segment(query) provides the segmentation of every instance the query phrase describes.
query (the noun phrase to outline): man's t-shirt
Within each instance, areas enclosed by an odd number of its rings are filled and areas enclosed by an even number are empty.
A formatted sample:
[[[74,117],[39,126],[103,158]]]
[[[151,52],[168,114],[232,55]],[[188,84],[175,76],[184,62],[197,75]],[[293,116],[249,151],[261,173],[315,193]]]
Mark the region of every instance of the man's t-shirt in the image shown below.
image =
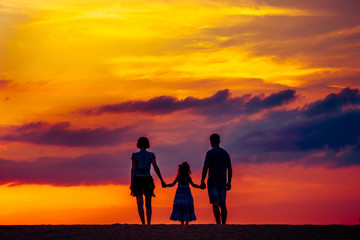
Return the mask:
[[[209,187],[218,187],[222,188],[226,186],[227,177],[226,172],[227,174],[227,168],[230,168],[231,164],[230,156],[229,155],[225,150],[220,147],[215,147],[208,151],[206,155],[204,164],[208,164],[209,167],[208,184]]]

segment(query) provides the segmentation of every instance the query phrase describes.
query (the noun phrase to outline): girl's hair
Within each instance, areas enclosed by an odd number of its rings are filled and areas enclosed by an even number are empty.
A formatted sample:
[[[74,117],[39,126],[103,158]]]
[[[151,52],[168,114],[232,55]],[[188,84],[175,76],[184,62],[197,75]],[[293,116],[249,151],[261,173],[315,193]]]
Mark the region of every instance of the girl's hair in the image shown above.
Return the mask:
[[[144,148],[146,149],[150,147],[149,141],[148,138],[144,137],[140,137],[137,142],[137,147],[140,148]]]
[[[189,177],[191,173],[190,167],[188,163],[187,162],[183,162],[183,163],[179,165],[178,172],[178,176]]]

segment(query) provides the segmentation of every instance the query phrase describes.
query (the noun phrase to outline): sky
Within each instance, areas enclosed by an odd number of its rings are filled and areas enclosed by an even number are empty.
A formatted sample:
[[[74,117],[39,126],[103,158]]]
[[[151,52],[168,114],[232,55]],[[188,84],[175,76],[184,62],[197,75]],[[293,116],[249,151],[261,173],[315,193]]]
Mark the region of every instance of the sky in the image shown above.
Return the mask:
[[[300,1],[274,0],[191,0],[117,0],[2,0],[0,7],[0,224],[91,224],[140,223],[134,198],[129,195],[131,155],[135,151],[138,137],[146,136],[166,182],[172,182],[176,175],[178,165],[184,161],[190,162],[193,181],[199,183],[205,154],[210,149],[209,136],[215,132],[221,135],[221,146],[229,152],[233,167],[232,189],[227,194],[228,224],[359,224],[360,220],[360,137],[360,15],[360,2],[356,0],[304,0]],[[156,186],[153,204],[153,223],[176,223],[169,220],[176,187],[163,189],[157,176],[152,172]],[[192,189],[198,223],[215,223],[206,190]]]

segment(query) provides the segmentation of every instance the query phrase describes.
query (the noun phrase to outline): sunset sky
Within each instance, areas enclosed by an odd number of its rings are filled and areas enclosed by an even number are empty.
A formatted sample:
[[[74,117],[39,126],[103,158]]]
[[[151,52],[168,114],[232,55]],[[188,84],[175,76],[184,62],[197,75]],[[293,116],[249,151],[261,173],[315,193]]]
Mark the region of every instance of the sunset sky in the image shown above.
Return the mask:
[[[210,149],[209,136],[216,131],[221,137],[221,146],[229,152],[233,166],[233,188],[228,194],[229,224],[360,224],[360,14],[360,0],[293,0],[145,0],[1,0],[0,8],[0,224],[91,224],[140,223],[134,198],[130,196],[129,184],[132,152],[136,152],[136,141],[141,136],[147,136],[165,181],[170,183],[175,178],[178,164],[187,160],[191,166],[193,180],[198,184],[206,151]],[[169,220],[176,187],[163,189],[156,175],[152,172],[156,186],[153,202],[153,223],[176,223]],[[192,189],[198,223],[215,223],[206,190]]]

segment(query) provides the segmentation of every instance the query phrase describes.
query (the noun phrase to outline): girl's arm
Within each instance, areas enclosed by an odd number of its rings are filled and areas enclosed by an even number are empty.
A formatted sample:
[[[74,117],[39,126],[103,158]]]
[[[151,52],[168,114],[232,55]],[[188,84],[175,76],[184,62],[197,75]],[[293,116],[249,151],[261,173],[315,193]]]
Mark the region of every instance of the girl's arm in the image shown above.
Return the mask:
[[[152,164],[154,168],[154,170],[158,176],[161,181],[162,186],[163,188],[166,184],[163,179],[161,175],[159,167],[157,166],[155,158],[154,157],[151,161]]]
[[[190,177],[189,183],[195,188],[201,188],[201,186],[194,183]]]
[[[177,176],[173,183],[169,184],[166,184],[165,187],[172,187],[178,182],[179,178],[179,176]]]

